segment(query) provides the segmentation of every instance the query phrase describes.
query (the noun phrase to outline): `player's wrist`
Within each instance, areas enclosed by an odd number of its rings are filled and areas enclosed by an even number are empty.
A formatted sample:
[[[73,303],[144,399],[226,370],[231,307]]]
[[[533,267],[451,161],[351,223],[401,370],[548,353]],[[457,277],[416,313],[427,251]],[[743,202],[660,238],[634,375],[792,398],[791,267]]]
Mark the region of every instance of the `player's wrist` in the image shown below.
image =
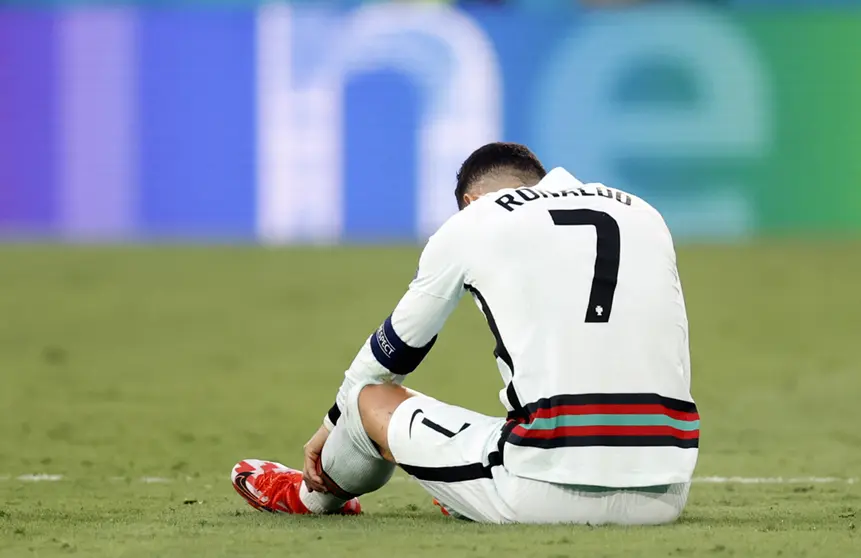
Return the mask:
[[[336,402],[329,410],[324,417],[323,422],[323,426],[330,432],[333,430],[341,414],[340,408],[338,406]]]
[[[326,415],[325,414],[322,424],[323,426],[330,434],[334,428],[334,424],[331,420],[328,415]]]

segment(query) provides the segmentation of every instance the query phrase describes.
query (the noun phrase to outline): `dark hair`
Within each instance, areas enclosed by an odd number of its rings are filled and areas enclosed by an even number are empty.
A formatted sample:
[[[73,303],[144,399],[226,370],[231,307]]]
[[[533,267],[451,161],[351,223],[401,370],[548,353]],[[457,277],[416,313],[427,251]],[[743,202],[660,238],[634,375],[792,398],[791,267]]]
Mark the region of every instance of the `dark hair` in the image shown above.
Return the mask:
[[[459,210],[464,208],[463,196],[473,184],[492,172],[507,171],[525,180],[536,179],[540,180],[546,175],[546,171],[537,157],[530,149],[523,145],[514,143],[494,142],[483,146],[474,151],[464,162],[457,174],[457,182],[455,193]]]

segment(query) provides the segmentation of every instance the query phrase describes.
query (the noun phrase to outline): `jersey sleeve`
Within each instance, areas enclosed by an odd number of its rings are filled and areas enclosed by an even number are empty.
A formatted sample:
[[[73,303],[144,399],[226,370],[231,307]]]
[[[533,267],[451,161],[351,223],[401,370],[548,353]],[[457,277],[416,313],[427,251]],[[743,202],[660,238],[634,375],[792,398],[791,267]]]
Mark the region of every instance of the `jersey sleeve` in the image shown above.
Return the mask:
[[[416,275],[392,313],[366,341],[346,372],[335,403],[323,422],[330,429],[337,423],[349,392],[355,386],[361,384],[402,383],[406,376],[417,368],[433,346],[442,327],[464,293],[465,270],[461,260],[459,244],[452,241],[454,236],[444,225],[428,242],[421,255]]]

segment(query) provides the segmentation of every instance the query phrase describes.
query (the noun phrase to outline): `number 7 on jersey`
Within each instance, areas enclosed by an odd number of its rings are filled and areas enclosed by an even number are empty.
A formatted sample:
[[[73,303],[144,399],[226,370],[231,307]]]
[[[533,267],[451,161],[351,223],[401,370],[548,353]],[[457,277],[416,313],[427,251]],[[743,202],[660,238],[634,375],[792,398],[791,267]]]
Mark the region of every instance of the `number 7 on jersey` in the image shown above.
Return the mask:
[[[609,321],[617,283],[620,258],[620,234],[618,224],[610,215],[604,212],[587,209],[548,210],[556,226],[575,226],[589,225],[595,227],[597,240],[593,279],[585,319],[586,323],[605,323]]]

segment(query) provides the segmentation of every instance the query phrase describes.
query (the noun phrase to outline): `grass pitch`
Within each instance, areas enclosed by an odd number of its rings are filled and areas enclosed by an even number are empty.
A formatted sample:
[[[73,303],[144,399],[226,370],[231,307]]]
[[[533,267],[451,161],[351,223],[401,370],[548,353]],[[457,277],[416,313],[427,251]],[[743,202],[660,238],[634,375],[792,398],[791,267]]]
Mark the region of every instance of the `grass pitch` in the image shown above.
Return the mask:
[[[365,339],[394,306],[414,272],[418,251],[405,248],[276,249],[250,248],[90,248],[15,246],[0,250],[0,556],[196,556],[381,557],[634,556],[859,556],[861,482],[758,484],[696,484],[681,522],[660,528],[482,526],[442,518],[421,489],[401,475],[381,492],[362,498],[367,513],[360,518],[274,516],[253,511],[232,492],[227,474],[238,458],[261,457],[299,465],[302,445],[330,406],[343,371]],[[704,420],[698,477],[861,477],[861,359],[861,242],[771,243],[742,247],[688,247],[678,256],[691,322],[694,392]],[[479,312],[465,300],[409,385],[443,399],[488,413],[501,413],[495,394],[501,386],[491,354],[493,341]],[[21,475],[58,475],[60,480],[19,481]]]

